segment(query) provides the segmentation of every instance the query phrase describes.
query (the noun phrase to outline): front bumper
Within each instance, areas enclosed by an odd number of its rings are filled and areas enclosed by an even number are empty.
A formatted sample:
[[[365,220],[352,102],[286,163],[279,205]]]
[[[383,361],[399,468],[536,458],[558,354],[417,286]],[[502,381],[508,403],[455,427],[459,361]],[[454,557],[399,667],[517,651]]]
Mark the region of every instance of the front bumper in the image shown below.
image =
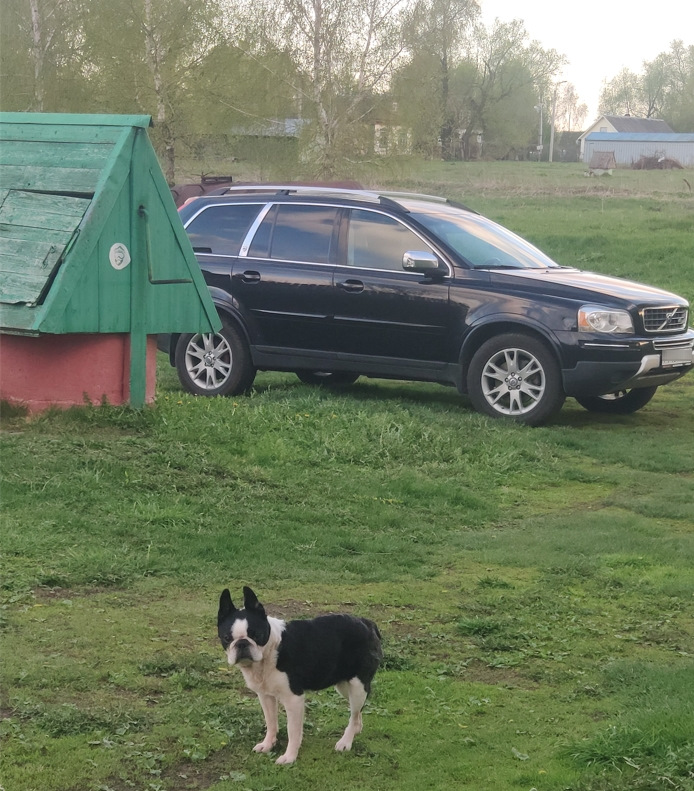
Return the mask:
[[[640,343],[637,348],[626,349],[622,346],[603,343],[585,344],[584,349],[591,352],[589,358],[578,360],[574,367],[562,370],[564,389],[568,396],[597,396],[620,390],[664,385],[680,378],[694,368],[694,331],[690,330],[685,337],[680,336],[676,339],[665,339]]]

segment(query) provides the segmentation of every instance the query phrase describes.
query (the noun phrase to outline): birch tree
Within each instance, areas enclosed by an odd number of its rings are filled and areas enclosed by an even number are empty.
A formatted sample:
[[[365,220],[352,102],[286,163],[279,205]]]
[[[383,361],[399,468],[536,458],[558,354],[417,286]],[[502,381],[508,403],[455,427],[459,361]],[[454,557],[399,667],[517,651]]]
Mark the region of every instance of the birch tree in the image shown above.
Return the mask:
[[[555,117],[556,126],[557,130],[570,131],[582,129],[585,120],[588,112],[587,104],[581,102],[575,86],[567,81],[558,92],[557,99]]]
[[[80,41],[78,21],[80,17],[81,0],[3,0],[0,9],[0,60],[3,107],[18,110],[40,112],[59,109],[66,96],[61,89],[61,77],[66,77],[69,83],[70,73],[79,73]]]
[[[290,54],[299,71],[300,80],[290,83],[285,75],[277,75],[294,95],[303,115],[312,119],[312,132],[308,150],[317,172],[329,176],[336,171],[339,161],[357,150],[358,126],[375,106],[374,95],[385,88],[394,66],[403,50],[401,26],[408,0],[265,0],[260,4],[253,4],[252,13],[255,23],[253,39],[259,52],[269,43]]]
[[[175,176],[176,141],[185,123],[181,110],[188,95],[194,90],[197,69],[218,39],[219,21],[215,2],[194,0],[90,0],[91,13],[84,23],[85,70],[89,72],[95,100],[103,110],[110,112],[141,112],[153,115],[155,127],[152,135],[168,182],[173,183]]]

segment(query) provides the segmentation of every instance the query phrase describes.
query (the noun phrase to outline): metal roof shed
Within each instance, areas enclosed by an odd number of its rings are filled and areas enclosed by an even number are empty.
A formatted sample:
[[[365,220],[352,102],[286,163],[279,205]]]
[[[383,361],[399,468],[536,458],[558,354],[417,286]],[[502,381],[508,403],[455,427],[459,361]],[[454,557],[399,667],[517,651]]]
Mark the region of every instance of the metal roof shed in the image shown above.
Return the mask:
[[[130,378],[122,370],[123,360],[112,363],[122,381],[123,399],[138,407],[153,397],[154,335],[169,332],[212,332],[221,324],[146,132],[152,121],[149,116],[83,115],[0,113],[0,328],[3,360],[0,396],[15,399],[17,387],[35,388],[45,365],[55,359],[69,366],[60,379],[66,383],[76,375],[86,381],[73,381],[71,389],[80,404],[87,393],[90,398],[120,401],[112,380],[100,395],[97,370],[76,374],[73,358],[95,353],[106,380],[115,376],[108,359],[115,337],[122,346]],[[46,383],[54,392],[36,400],[68,404],[73,397],[56,391],[55,380]],[[23,362],[24,374],[12,370],[15,356]]]
[[[584,146],[584,160],[589,161],[595,151],[609,148],[614,152],[617,165],[630,166],[644,156],[649,157],[665,157],[675,159],[685,168],[694,167],[694,133],[669,133],[665,132],[645,133],[630,132],[618,133],[607,133],[593,132],[585,137]]]

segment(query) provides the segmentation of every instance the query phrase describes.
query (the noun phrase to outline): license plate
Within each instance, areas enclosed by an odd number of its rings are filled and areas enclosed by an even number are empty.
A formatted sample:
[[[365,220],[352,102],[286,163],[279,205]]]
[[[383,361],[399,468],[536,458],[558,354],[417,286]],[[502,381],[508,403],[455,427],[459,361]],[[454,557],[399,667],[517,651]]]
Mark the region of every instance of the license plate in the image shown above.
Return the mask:
[[[692,347],[678,347],[680,348],[663,349],[661,353],[662,354],[661,361],[663,367],[670,366],[674,366],[692,363]]]

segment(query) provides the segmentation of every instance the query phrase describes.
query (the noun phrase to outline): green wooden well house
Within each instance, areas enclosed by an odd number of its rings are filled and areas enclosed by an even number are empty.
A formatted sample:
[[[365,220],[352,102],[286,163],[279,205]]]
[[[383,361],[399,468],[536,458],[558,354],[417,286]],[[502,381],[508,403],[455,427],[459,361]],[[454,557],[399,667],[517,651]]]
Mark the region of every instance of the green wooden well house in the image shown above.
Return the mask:
[[[139,406],[153,399],[157,333],[212,332],[221,326],[148,136],[150,116],[74,115],[18,113],[0,113],[0,398],[26,402],[31,408],[93,401],[124,402]]]

